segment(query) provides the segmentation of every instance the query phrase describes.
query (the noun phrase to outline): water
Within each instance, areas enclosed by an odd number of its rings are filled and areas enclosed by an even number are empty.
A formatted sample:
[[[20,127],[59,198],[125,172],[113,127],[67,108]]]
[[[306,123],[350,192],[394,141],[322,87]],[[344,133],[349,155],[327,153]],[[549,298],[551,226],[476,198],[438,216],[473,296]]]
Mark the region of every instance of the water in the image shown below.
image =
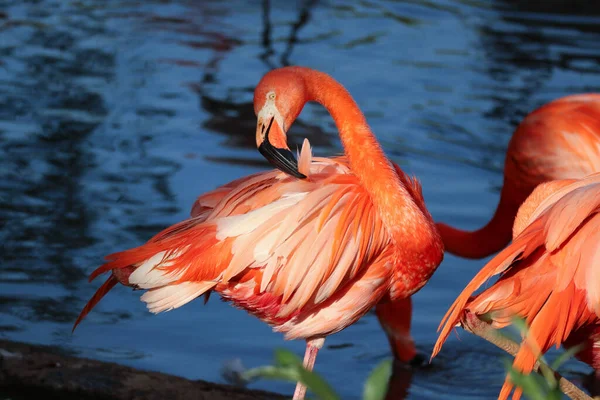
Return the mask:
[[[276,346],[303,352],[302,342],[286,342],[261,322],[213,298],[206,307],[199,301],[167,314],[152,316],[139,300],[139,293],[120,287],[110,294],[71,336],[71,323],[99,283],[87,284],[86,277],[107,253],[141,244],[160,229],[186,217],[196,196],[221,184],[268,166],[254,147],[253,87],[267,70],[287,64],[305,65],[331,73],[352,92],[391,159],[422,180],[427,204],[436,219],[467,228],[479,227],[491,216],[498,197],[505,148],[516,124],[527,112],[552,99],[575,92],[600,91],[600,7],[581,2],[455,1],[249,1],[244,0],[188,1],[1,0],[0,7],[0,237],[3,244],[0,277],[0,337],[27,342],[60,345],[80,355],[193,378],[223,382],[218,366],[237,357],[248,367],[270,363]],[[397,370],[392,386],[399,399],[406,390],[410,399],[465,398],[481,399],[496,396],[503,377],[500,352],[461,331],[459,341],[453,335],[432,367],[410,374]],[[316,366],[346,399],[359,399],[363,380],[379,361],[391,355],[375,317],[369,314],[355,325],[329,338]],[[429,353],[435,340],[437,325],[444,311],[482,263],[448,256],[429,284],[414,297],[414,335],[422,352]],[[332,120],[320,106],[308,105],[290,132],[293,145],[308,136],[319,156],[341,151]],[[252,387],[289,392],[292,386],[261,381]],[[588,369],[573,361],[566,370],[578,382]]]

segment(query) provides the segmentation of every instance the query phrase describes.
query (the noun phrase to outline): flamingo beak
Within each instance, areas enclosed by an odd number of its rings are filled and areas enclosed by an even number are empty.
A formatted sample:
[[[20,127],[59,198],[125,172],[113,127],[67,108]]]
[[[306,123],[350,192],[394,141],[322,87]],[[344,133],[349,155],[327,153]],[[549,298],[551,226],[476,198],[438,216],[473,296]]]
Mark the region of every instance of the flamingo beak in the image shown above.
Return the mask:
[[[298,164],[296,159],[285,143],[285,140],[283,147],[274,146],[269,139],[269,134],[273,126],[275,117],[272,117],[269,122],[268,126],[265,126],[265,120],[259,119],[256,132],[257,142],[259,143],[258,150],[272,165],[283,172],[300,179],[306,178],[306,176],[298,171]],[[282,130],[275,121],[276,129]],[[285,137],[283,132],[281,136]]]

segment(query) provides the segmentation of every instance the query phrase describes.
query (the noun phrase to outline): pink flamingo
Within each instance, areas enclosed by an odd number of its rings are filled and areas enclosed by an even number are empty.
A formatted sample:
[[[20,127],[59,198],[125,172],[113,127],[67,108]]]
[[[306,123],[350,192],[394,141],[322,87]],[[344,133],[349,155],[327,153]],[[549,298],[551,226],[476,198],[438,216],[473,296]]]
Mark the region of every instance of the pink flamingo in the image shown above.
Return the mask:
[[[404,309],[410,296],[421,288],[436,270],[443,257],[443,245],[430,215],[425,207],[419,183],[407,176],[387,159],[370,129],[363,114],[344,87],[326,74],[303,67],[287,67],[267,72],[255,90],[254,105],[258,120],[255,140],[262,154],[285,173],[277,170],[257,173],[229,183],[199,197],[192,209],[192,217],[160,232],[144,245],[107,256],[107,262],[92,273],[91,280],[106,272],[112,273],[84,308],[75,326],[116,283],[148,290],[141,298],[154,313],[172,310],[213,291],[285,334],[285,339],[306,339],[305,365],[310,371],[326,336],[346,328],[380,302],[383,309]],[[307,101],[317,101],[330,112],[337,126],[345,152],[345,157],[312,159],[309,143],[305,141],[297,163],[286,143],[286,133]],[[414,347],[408,333],[401,330],[390,340],[402,349]],[[293,399],[304,398],[306,388],[298,383]],[[380,319],[395,318],[393,313],[381,312]]]
[[[538,186],[519,209],[513,228],[513,241],[487,264],[472,280],[454,302],[442,320],[440,326],[441,332],[434,349],[432,358],[438,353],[454,326],[467,318],[480,318],[498,329],[509,325],[514,315],[524,318],[530,327],[527,335],[516,355],[512,366],[526,374],[532,371],[539,355],[549,350],[553,345],[571,347],[583,343],[583,347],[575,356],[593,367],[599,377],[600,362],[600,172],[582,179],[559,180],[544,183]],[[472,295],[482,284],[495,275],[500,275],[499,280],[478,295]],[[498,399],[507,399],[513,386],[507,377]],[[512,399],[518,399],[521,393],[517,389]]]

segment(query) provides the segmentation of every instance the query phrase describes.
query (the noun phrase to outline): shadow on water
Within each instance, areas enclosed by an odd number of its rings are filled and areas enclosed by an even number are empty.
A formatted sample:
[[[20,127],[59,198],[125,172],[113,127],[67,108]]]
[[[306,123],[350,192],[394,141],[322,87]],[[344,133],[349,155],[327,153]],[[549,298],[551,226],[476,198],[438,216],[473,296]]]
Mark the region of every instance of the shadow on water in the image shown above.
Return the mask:
[[[203,308],[194,303],[166,315],[150,316],[138,300],[139,294],[117,288],[85,322],[75,336],[70,336],[70,324],[98,284],[87,284],[85,277],[108,253],[138,245],[164,227],[186,217],[195,196],[233,179],[269,166],[255,150],[254,133],[253,88],[265,71],[286,65],[305,64],[331,73],[351,90],[388,154],[422,179],[427,201],[435,217],[457,224],[482,224],[491,214],[496,198],[484,195],[490,185],[496,190],[501,183],[504,150],[515,126],[526,113],[551,99],[576,92],[599,91],[600,6],[593,3],[493,1],[407,1],[331,2],[304,0],[293,3],[271,0],[106,2],[45,0],[37,2],[4,1],[0,9],[0,235],[4,255],[0,272],[0,337],[60,345],[89,356],[196,378],[220,380],[213,366],[239,356],[248,367],[269,363],[274,345],[301,351],[302,343],[286,343],[258,321],[215,301]],[[463,341],[450,340],[430,370],[394,370],[387,398],[437,399],[442,392],[450,398],[488,398],[497,393],[503,374],[499,353],[462,333]],[[357,398],[365,375],[389,350],[375,318],[370,314],[354,326],[330,338],[317,365],[345,398]],[[430,351],[441,314],[473,272],[449,256],[430,283],[415,298],[414,336],[425,354]],[[331,118],[318,106],[308,105],[292,129],[290,148],[308,138],[319,153],[331,154],[341,150]],[[263,389],[289,390],[265,383]]]
[[[408,397],[410,387],[414,373],[412,369],[405,366],[399,365],[394,365],[388,384],[387,394],[386,392],[385,400],[402,400]]]

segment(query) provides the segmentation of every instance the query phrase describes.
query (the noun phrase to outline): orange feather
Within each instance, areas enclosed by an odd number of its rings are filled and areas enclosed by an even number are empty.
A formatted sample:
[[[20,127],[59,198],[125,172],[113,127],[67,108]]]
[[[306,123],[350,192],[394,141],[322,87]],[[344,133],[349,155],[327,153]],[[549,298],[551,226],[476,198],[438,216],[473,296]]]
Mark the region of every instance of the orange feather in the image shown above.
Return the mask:
[[[579,180],[552,181],[539,186],[525,202],[517,215],[514,241],[497,255],[478,273],[457,298],[442,320],[440,326],[441,332],[433,351],[432,358],[438,353],[453,328],[468,312],[480,316],[497,328],[509,325],[512,317],[518,316],[527,320],[530,329],[515,358],[513,365],[516,369],[525,373],[531,372],[538,356],[546,352],[550,347],[563,345],[572,335],[579,336],[581,330],[586,331],[600,323],[600,275],[596,272],[600,257],[598,250],[600,246],[600,172]],[[486,281],[497,274],[501,275],[498,281],[478,295],[472,295]],[[499,399],[507,399],[513,386],[507,378],[500,394]],[[520,398],[520,392],[515,390],[514,399]],[[585,348],[584,353],[592,350]],[[588,347],[594,343],[587,342]]]

